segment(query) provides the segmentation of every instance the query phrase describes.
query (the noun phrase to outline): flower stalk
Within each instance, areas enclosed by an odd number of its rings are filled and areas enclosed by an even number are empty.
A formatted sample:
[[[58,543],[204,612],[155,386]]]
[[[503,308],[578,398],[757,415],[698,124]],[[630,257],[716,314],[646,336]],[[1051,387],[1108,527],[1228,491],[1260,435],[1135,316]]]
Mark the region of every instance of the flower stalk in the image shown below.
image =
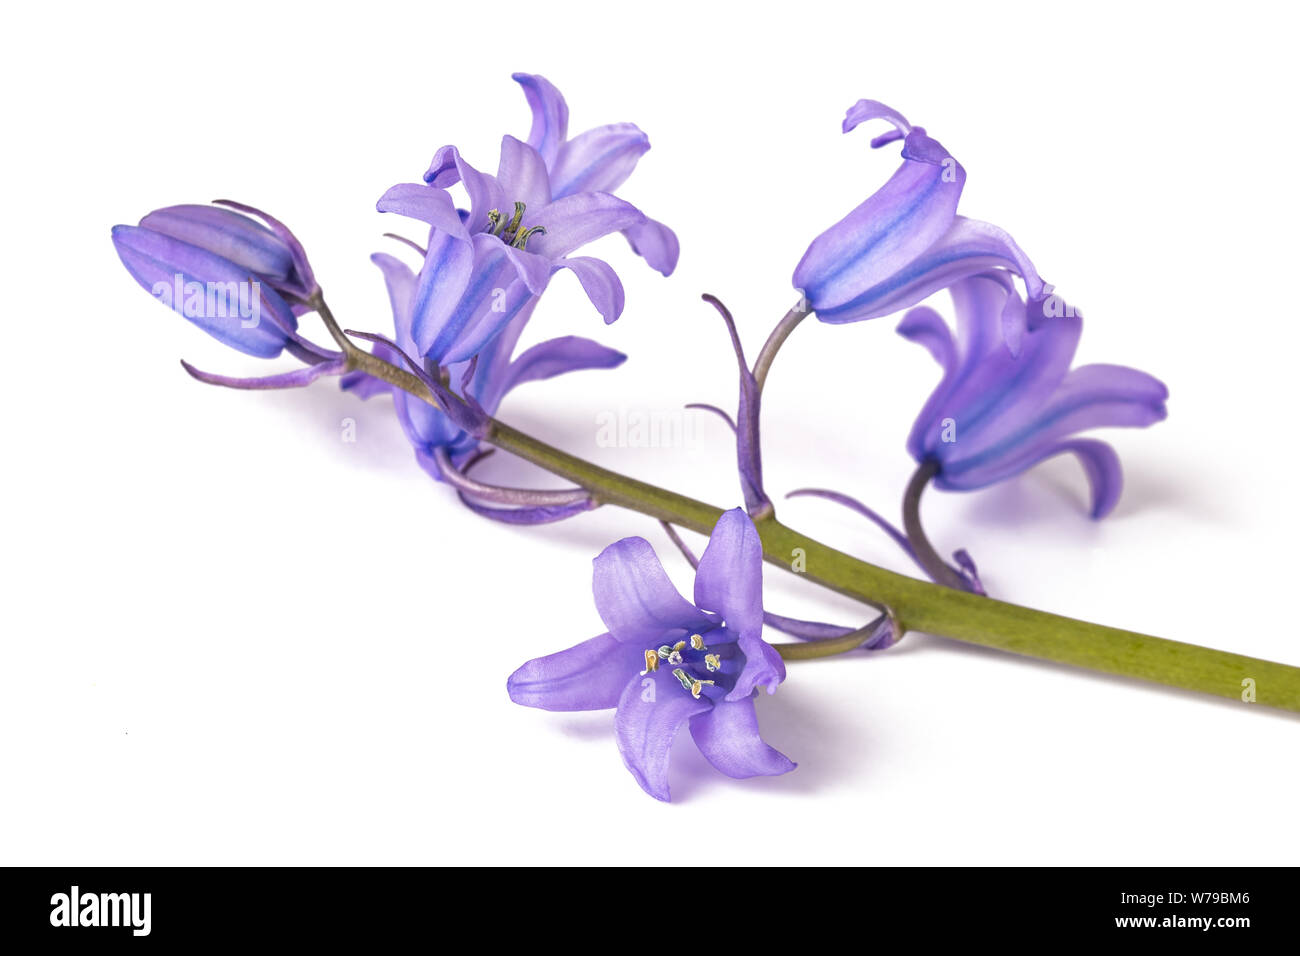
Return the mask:
[[[917,631],[1039,659],[1236,700],[1245,700],[1243,688],[1253,688],[1255,703],[1300,714],[1300,668],[1080,620],[1005,602],[895,573],[839,551],[784,525],[772,513],[755,521],[766,562],[793,572],[796,557],[800,557],[801,577],[874,607],[885,606],[892,611],[900,633]],[[708,535],[724,512],[721,508],[621,474],[571,455],[497,420],[490,418],[482,440],[578,485],[590,493],[594,505],[611,504]],[[352,360],[364,363],[366,371],[428,402],[433,399],[427,387],[417,379],[358,349]]]

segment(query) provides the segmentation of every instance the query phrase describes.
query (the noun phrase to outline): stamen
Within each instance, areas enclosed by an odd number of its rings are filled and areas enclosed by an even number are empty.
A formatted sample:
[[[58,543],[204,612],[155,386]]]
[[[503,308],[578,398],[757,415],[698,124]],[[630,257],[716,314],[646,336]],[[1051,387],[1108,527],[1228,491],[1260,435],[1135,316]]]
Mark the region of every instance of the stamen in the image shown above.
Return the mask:
[[[514,204],[515,208],[513,217],[506,228],[505,232],[512,236],[516,234],[521,224],[522,219],[526,206],[524,202],[516,201]]]
[[[491,209],[487,215],[490,226],[489,233],[493,235],[500,236],[504,226],[504,220],[498,209]]]
[[[671,648],[667,645],[663,645],[657,649],[657,653],[658,657],[664,660],[668,660],[671,654]]]
[[[689,639],[691,647],[696,650],[705,650],[705,644],[701,635],[697,633],[691,635]]]
[[[719,655],[715,653],[705,654],[704,660],[706,667],[709,672],[714,672],[720,669],[721,665],[721,660]]]
[[[693,698],[698,699],[701,695],[702,687],[705,685],[713,685],[716,683],[712,680],[695,680],[689,689]]]
[[[532,226],[520,233],[512,243],[512,246],[521,250],[525,250],[527,242],[532,235],[546,235],[546,229],[541,226]]]
[[[641,673],[642,676],[658,670],[659,660],[656,650],[645,650],[645,668]]]
[[[694,682],[685,672],[682,668],[675,668],[672,672],[673,676],[677,679],[684,689],[690,692]]]

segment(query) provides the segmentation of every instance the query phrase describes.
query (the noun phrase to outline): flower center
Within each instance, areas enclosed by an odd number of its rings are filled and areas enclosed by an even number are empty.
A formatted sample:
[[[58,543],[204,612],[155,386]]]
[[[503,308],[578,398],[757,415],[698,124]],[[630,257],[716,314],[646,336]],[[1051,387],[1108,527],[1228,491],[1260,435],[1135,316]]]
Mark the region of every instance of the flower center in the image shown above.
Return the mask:
[[[519,249],[524,250],[531,235],[546,235],[546,229],[539,225],[525,228],[521,225],[526,206],[524,202],[515,201],[513,217],[508,222],[498,209],[493,209],[488,212],[489,227],[486,231],[490,234],[498,237],[506,244]]]
[[[672,667],[672,673],[685,691],[698,700],[705,686],[715,685],[716,681],[703,675],[718,673],[722,667],[722,656],[718,653],[709,651],[700,633],[693,633],[686,639],[645,651],[645,669],[641,672],[643,676],[660,668],[661,664]]]

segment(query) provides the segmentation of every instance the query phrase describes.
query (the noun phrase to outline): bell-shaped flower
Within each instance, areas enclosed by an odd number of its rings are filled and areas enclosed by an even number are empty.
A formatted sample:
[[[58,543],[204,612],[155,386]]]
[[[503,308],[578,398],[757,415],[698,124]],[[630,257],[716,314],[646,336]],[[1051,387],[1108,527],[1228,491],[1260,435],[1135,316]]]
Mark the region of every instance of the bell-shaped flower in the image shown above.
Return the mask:
[[[1101,441],[1075,437],[1080,431],[1107,426],[1145,427],[1166,418],[1167,386],[1145,372],[1117,365],[1091,364],[1071,369],[1081,331],[1082,318],[1069,308],[1027,330],[1019,356],[1010,355],[1000,339],[1002,315],[1019,301],[1016,289],[1004,274],[992,273],[965,278],[950,288],[957,320],[956,338],[938,312],[924,305],[908,312],[897,329],[902,336],[925,346],[940,364],[944,374],[913,425],[906,447],[918,464],[933,463],[935,487],[948,490],[970,491],[1016,476],[1044,459],[1063,453],[1073,453],[1084,467],[1091,487],[1092,517],[1103,518],[1117,503],[1122,485],[1121,467],[1115,449]]]
[[[963,277],[999,268],[1022,277],[1031,301],[1040,300],[1049,292],[1030,261],[1007,233],[996,226],[956,215],[967,173],[950,153],[921,127],[912,126],[900,113],[877,101],[863,99],[848,110],[842,129],[847,133],[868,120],[885,119],[895,128],[873,139],[873,148],[903,139],[902,165],[880,189],[813,241],[794,271],[793,283],[822,322],[845,323],[887,315],[917,303]],[[1007,342],[1015,348],[1024,329],[1024,311],[1004,316]]]
[[[671,741],[684,723],[698,748],[716,769],[736,778],[786,773],[796,765],[762,740],[753,703],[758,686],[772,693],[785,676],[784,662],[774,648],[762,639],[762,547],[752,521],[741,508],[726,512],[716,524],[696,572],[693,603],[682,597],[671,583],[650,544],[640,537],[626,538],[610,546],[595,559],[593,585],[596,606],[607,632],[559,653],[528,661],[510,676],[506,688],[515,703],[556,711],[615,709],[614,730],[625,765],[645,791],[660,800],[669,800],[668,770]]]
[[[125,267],[143,288],[223,343],[253,356],[277,357],[284,348],[310,350],[318,361],[319,352],[298,337],[296,318],[318,290],[302,246],[280,222],[250,207],[227,203],[262,218],[267,226],[230,208],[196,205],[172,206],[149,213],[135,226],[118,225],[111,230],[114,246]]]
[[[431,227],[412,305],[412,339],[418,355],[443,366],[470,359],[542,294],[556,271],[571,270],[607,324],[620,317],[625,294],[617,274],[604,260],[571,254],[586,244],[613,232],[625,232],[650,263],[667,275],[676,264],[676,240],[669,231],[605,189],[617,187],[630,171],[627,146],[609,142],[614,134],[597,131],[563,142],[568,108],[562,108],[563,123],[553,115],[539,131],[537,117],[531,138],[555,158],[550,166],[539,148],[508,135],[503,138],[497,174],[491,175],[473,168],[453,145],[438,150],[422,184],[397,184],[379,200],[378,209],[418,219]],[[447,189],[461,183],[471,201],[469,210],[458,210]],[[554,114],[564,102],[547,92],[544,110]],[[551,165],[562,180],[558,191],[552,187]],[[525,90],[543,90],[536,82]],[[604,153],[592,152],[603,144]]]
[[[446,369],[450,386],[474,401],[486,414],[494,414],[505,395],[517,386],[572,371],[596,368],[613,368],[625,361],[626,355],[585,338],[570,336],[543,341],[514,357],[514,349],[536,300],[527,304],[474,359],[451,364]],[[343,378],[342,386],[365,398],[381,392],[391,392],[397,416],[422,465],[436,477],[443,477],[437,461],[441,449],[453,465],[460,465],[478,449],[478,441],[444,413],[423,400],[362,373],[351,373]],[[412,308],[418,285],[417,276],[403,261],[382,252],[371,257],[381,270],[387,286],[395,324],[394,344],[409,357],[419,354],[412,335]],[[388,346],[379,343],[374,348],[376,355],[401,368],[406,359]],[[435,378],[440,373],[433,360],[423,359],[425,373]]]
[[[548,172],[553,200],[581,192],[602,192],[612,194],[628,179],[640,158],[650,147],[648,136],[634,124],[623,122],[594,127],[572,138],[568,138],[568,106],[558,89],[541,75],[517,73],[511,77],[522,86],[532,114],[532,124],[526,142],[542,156]],[[667,277],[675,269],[679,254],[679,243],[673,231],[661,223],[648,218],[621,231],[636,253],[646,259],[647,263]]]

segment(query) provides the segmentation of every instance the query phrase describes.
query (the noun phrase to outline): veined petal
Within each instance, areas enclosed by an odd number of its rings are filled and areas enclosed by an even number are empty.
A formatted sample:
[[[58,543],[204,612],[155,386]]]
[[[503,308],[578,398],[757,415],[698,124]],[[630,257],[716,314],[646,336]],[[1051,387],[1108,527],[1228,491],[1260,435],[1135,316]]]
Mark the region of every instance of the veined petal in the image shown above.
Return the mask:
[[[680,248],[678,239],[672,230],[658,221],[647,218],[643,221],[623,230],[623,234],[636,254],[640,256],[653,268],[665,276],[671,275],[678,261]]]
[[[602,316],[606,324],[610,324],[619,318],[624,308],[624,291],[621,281],[611,266],[599,259],[579,256],[562,258],[554,261],[553,267],[557,270],[568,269],[575,274],[591,302]]]
[[[423,222],[456,238],[467,241],[469,236],[450,196],[444,189],[424,184],[406,183],[394,185],[377,202],[377,211],[397,214]]]
[[[504,377],[501,390],[503,394],[526,382],[541,380],[577,370],[618,367],[626,360],[626,355],[588,339],[574,336],[566,336],[545,341],[529,348],[510,364]]]
[[[627,180],[640,158],[650,147],[649,138],[632,123],[617,123],[593,128],[564,143],[559,151],[551,172],[551,182],[554,199],[581,192],[603,192],[612,193]]]
[[[861,99],[848,109],[841,129],[845,133],[850,132],[862,123],[875,119],[885,119],[896,127],[897,132],[904,137],[911,132],[912,127],[901,113],[878,101],[869,99]]]
[[[517,704],[555,711],[599,710],[616,707],[623,692],[644,664],[643,653],[616,640],[608,634],[602,634],[566,650],[528,661],[508,677],[507,688],[510,699]]]
[[[290,254],[293,264],[289,284],[293,291],[306,298],[319,291],[315,278],[304,248],[301,243],[293,233],[284,223],[258,208],[230,200],[216,200],[217,203],[260,218],[273,233],[284,243]]]
[[[711,625],[711,619],[679,594],[669,579],[651,545],[642,537],[627,537],[609,546],[593,560],[593,593],[598,613],[611,634],[619,641],[645,649],[661,644],[665,633],[673,629]]]
[[[532,303],[536,301],[536,297],[520,277],[515,262],[505,246],[494,237],[480,235],[475,237],[476,261],[472,278],[458,306],[429,353],[445,364],[466,361],[487,347],[495,337]]]
[[[674,677],[662,668],[642,678],[628,682],[618,702],[615,718],[615,736],[624,762],[639,784],[648,794],[662,801],[670,801],[668,778],[670,748],[677,731],[686,720],[714,706],[707,697],[695,698],[685,692]]]
[[[297,323],[291,309],[272,288],[259,282],[248,269],[194,245],[148,229],[121,225],[113,227],[112,238],[119,257],[136,282],[166,305],[226,345],[253,356],[267,358],[279,355]],[[241,314],[247,304],[248,318]]]
[[[550,258],[557,259],[598,238],[639,225],[647,218],[631,204],[606,193],[594,192],[570,195],[557,200],[545,208],[539,215],[536,223],[545,227],[547,233],[538,236],[530,242],[530,247],[537,252]]]
[[[698,748],[714,767],[723,773],[734,778],[745,778],[762,775],[780,775],[795,769],[796,764],[764,742],[760,735],[753,697],[741,700],[717,702],[711,710],[693,716],[690,720],[690,732]]]
[[[752,521],[741,507],[723,513],[714,528],[696,571],[694,594],[696,605],[721,615],[727,625],[739,634],[760,632],[762,625],[762,544]]]
[[[185,204],[154,210],[141,219],[139,226],[205,249],[260,276],[276,279],[286,278],[294,265],[287,246],[269,229],[257,222],[232,210],[213,206]]]
[[[1112,447],[1106,443],[1095,439],[1076,439],[1060,443],[1043,457],[1052,457],[1057,454],[1073,453],[1084,468],[1091,490],[1090,516],[1098,521],[1108,515],[1118,502],[1123,486],[1122,470],[1118,456]]]
[[[399,347],[409,351],[414,344],[411,333],[412,309],[416,292],[417,276],[405,263],[393,256],[385,253],[376,253],[371,255],[371,261],[381,270],[389,297],[394,320],[395,340]]]
[[[475,264],[478,256],[476,243],[460,239],[449,233],[436,230],[431,232],[426,258],[418,276],[417,285],[411,311],[411,334],[417,357],[429,355],[437,343],[441,347],[450,346],[458,329],[449,334],[445,334],[465,296],[471,279],[475,274]]]
[[[464,225],[469,233],[480,233],[488,226],[488,212],[492,209],[503,211],[506,204],[504,194],[498,181],[490,175],[480,172],[464,160],[457,148],[449,145],[441,148],[437,151],[429,168],[423,177],[430,185],[445,189],[459,182],[463,183],[471,201],[470,217]]]
[[[916,258],[877,284],[860,292],[851,299],[836,305],[817,308],[819,320],[831,323],[859,321],[890,314],[913,305],[932,294],[970,276],[998,269],[1007,269],[1024,278],[1028,295],[1034,298],[1045,295],[1045,284],[1027,257],[1006,232],[993,225],[957,216],[947,233]]]
[[[510,202],[523,201],[529,209],[540,209],[552,201],[552,190],[545,161],[536,149],[509,135],[503,136],[497,179],[505,199]],[[503,213],[509,215],[510,209],[503,209]]]
[[[942,481],[935,486],[964,489],[984,486],[1018,473],[1057,452],[1063,439],[1081,431],[1102,427],[1145,427],[1167,417],[1165,384],[1144,372],[1122,366],[1095,364],[1073,369],[1045,402],[1024,401],[1003,416],[967,448],[943,463]],[[1071,320],[1061,317],[1050,320],[1048,325]],[[1096,473],[1105,474],[1108,469],[1099,465]],[[1031,334],[1031,338],[1041,335],[1045,327]],[[1085,446],[1081,459],[1091,446]]]
[[[947,233],[954,222],[966,172],[946,151],[917,128],[907,136],[903,164],[885,185],[840,221],[814,240],[793,273],[794,286],[803,290],[819,317],[829,321],[849,321],[859,318],[863,301],[874,301],[873,291],[895,278]],[[824,310],[833,314],[850,313],[852,317],[831,319],[822,314]]]
[[[522,87],[532,114],[532,123],[527,143],[539,152],[549,169],[553,166],[560,148],[567,138],[568,108],[564,99],[556,87],[540,75],[516,73],[511,76]]]
[[[697,568],[694,594],[696,604],[721,615],[730,631],[737,635],[737,643],[745,658],[745,664],[726,700],[731,701],[747,698],[756,687],[763,686],[772,694],[785,677],[785,665],[778,652],[762,639],[763,610],[762,603],[762,545],[752,521],[743,509],[737,508],[723,514],[715,527]]]
[[[511,246],[503,244],[505,254],[516,270],[517,275],[534,295],[540,295],[546,288],[553,270],[551,260],[541,255]]]

